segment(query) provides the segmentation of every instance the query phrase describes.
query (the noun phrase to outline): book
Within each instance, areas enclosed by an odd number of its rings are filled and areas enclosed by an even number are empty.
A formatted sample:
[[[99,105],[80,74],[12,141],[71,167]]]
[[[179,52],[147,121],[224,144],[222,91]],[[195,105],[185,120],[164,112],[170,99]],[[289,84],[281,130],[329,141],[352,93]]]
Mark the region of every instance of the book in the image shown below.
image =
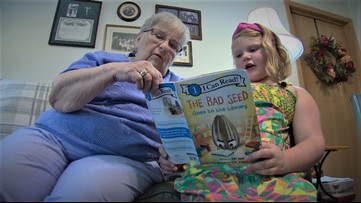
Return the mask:
[[[327,176],[323,176],[321,179],[322,189],[321,187],[317,185],[317,180],[312,180],[313,184],[318,188],[318,191],[322,198],[322,199],[326,199],[333,198],[328,195],[331,195],[336,198],[341,198],[339,197],[346,198],[353,195],[354,195],[354,180],[350,178],[339,178]]]
[[[260,148],[260,138],[259,129],[252,90],[247,72],[242,69],[233,69],[198,76],[176,82],[160,84],[159,88],[153,96],[150,92],[145,94],[148,107],[152,113],[156,127],[158,131],[165,150],[168,154],[171,161],[177,165],[181,165],[193,161],[200,164],[217,163],[232,163],[240,165],[246,165],[245,156]]]

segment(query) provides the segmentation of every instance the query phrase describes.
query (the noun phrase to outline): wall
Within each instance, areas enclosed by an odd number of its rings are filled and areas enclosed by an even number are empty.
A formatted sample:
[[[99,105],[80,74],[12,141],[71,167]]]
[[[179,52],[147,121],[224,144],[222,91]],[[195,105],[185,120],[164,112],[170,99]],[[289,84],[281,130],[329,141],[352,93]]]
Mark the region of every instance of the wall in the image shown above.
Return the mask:
[[[103,48],[104,29],[106,24],[114,24],[140,26],[155,10],[155,4],[160,4],[202,10],[202,27],[203,37],[202,41],[192,39],[193,49],[193,67],[172,67],[171,69],[183,77],[188,77],[218,70],[231,69],[233,65],[230,48],[230,36],[239,21],[247,21],[247,16],[250,11],[258,7],[267,6],[276,9],[284,25],[288,30],[288,25],[283,0],[182,0],[142,0],[134,1],[141,7],[141,15],[139,19],[133,22],[126,22],[119,19],[116,13],[116,8],[124,1],[114,0],[103,0],[102,10],[99,23],[95,49],[89,48],[69,47],[48,45],[48,41],[58,0],[0,0],[0,43],[1,47],[0,54],[0,76],[12,79],[32,81],[51,82],[55,76],[72,62],[78,59],[85,53]],[[344,1],[340,0],[322,1],[297,0],[296,2],[312,6],[350,18],[355,16],[354,25],[361,25],[360,20],[359,10],[354,5],[360,6],[357,0],[348,0],[350,6],[346,6]],[[297,74],[295,70],[290,79],[293,83],[298,84]],[[361,36],[358,26],[358,37]]]

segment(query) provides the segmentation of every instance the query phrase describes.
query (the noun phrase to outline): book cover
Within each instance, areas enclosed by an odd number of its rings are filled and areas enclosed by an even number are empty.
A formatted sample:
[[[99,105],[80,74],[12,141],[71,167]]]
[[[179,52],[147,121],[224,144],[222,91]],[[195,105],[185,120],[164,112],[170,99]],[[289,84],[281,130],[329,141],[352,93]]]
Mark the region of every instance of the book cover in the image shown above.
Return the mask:
[[[156,126],[161,138],[164,147],[170,158],[170,160],[176,164],[183,164],[192,161],[204,164],[211,163],[224,163],[245,164],[244,156],[258,149],[260,141],[259,129],[252,90],[247,72],[241,69],[233,69],[226,71],[222,71],[203,75],[183,80],[173,83],[164,83],[160,85],[159,89],[154,96],[147,92],[146,97],[148,106],[153,115]]]

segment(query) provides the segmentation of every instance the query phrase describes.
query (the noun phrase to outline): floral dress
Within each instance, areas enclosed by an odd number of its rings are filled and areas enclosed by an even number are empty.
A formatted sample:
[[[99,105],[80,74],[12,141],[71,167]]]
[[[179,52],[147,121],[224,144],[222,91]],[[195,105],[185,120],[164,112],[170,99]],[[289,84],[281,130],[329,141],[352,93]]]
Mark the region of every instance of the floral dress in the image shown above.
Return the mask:
[[[317,201],[317,191],[313,184],[306,180],[304,172],[290,173],[284,175],[268,176],[263,176],[247,170],[247,166],[238,166],[231,164],[209,164],[199,165],[194,163],[190,163],[183,175],[175,180],[175,189],[181,193],[182,201],[261,201]],[[268,142],[272,142],[282,150],[290,149],[290,127],[294,115],[296,99],[292,92],[286,89],[290,84],[283,83],[283,85],[276,84],[272,85],[264,84],[252,84],[253,92],[262,141]]]

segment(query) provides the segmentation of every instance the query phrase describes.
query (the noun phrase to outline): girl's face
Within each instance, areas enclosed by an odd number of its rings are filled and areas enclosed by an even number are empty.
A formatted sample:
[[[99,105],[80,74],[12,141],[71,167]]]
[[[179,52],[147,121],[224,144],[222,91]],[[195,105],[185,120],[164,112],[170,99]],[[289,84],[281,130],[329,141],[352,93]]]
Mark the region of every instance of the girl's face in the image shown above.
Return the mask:
[[[265,50],[261,44],[261,37],[250,37],[242,36],[237,38],[232,41],[232,53],[233,57],[236,67],[240,69],[244,69],[248,72],[251,82],[266,82],[269,78],[266,72],[265,68],[267,63],[267,59]]]
[[[170,45],[169,40],[174,40],[172,41],[180,42],[182,35],[179,33],[172,31],[172,27],[160,27],[154,26],[153,28],[157,30],[162,32],[163,36],[166,36],[166,40],[160,39],[158,35],[154,35],[159,33],[157,33],[150,31],[140,33],[137,39],[137,52],[135,60],[146,60],[152,63],[154,67],[160,71],[163,76],[167,73],[169,67],[172,63],[176,57],[177,53]]]

